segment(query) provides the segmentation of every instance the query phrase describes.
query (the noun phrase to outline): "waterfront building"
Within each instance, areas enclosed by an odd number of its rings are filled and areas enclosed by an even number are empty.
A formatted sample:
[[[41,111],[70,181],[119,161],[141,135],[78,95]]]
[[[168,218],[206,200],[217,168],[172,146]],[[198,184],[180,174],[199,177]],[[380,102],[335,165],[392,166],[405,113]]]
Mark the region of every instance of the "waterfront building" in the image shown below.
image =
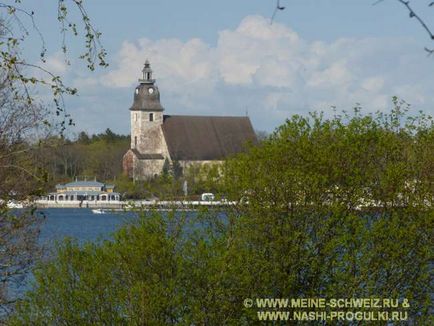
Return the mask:
[[[130,109],[131,127],[131,146],[123,158],[123,169],[127,175],[135,180],[142,180],[161,174],[166,160],[170,163],[177,161],[183,169],[194,164],[210,164],[222,162],[226,157],[243,151],[247,142],[257,143],[257,139],[251,123],[248,117],[165,115],[163,113],[164,109],[160,102],[160,93],[155,81],[152,76],[153,72],[148,59],[142,71],[143,75],[134,91],[134,101]]]
[[[120,194],[114,191],[114,186],[95,181],[86,181],[88,180],[80,181],[77,180],[66,184],[60,184],[56,185],[56,192],[50,193],[42,199],[51,202],[82,202],[92,202],[96,203],[101,202],[118,202],[120,199]]]

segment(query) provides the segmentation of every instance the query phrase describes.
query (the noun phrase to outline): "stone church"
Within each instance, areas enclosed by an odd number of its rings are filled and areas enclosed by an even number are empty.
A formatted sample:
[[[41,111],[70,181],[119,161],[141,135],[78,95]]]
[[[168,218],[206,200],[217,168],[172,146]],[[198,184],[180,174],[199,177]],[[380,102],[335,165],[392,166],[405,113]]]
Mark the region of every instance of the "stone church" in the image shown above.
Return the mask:
[[[131,123],[131,146],[123,158],[123,168],[125,173],[135,180],[141,180],[156,176],[162,172],[164,163],[166,159],[171,163],[177,160],[184,169],[193,164],[203,164],[221,162],[224,158],[242,151],[248,142],[256,143],[257,139],[251,123],[249,117],[163,115],[164,109],[160,102],[160,92],[152,76],[152,71],[148,59],[142,71],[143,75],[134,91],[134,101],[130,109]]]

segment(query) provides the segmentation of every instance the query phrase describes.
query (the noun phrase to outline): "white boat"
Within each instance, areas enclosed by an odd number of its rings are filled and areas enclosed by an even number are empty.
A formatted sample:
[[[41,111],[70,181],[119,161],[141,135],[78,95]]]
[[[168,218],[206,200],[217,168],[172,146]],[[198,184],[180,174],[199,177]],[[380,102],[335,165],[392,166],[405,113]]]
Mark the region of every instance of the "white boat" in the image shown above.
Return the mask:
[[[102,209],[92,209],[92,213],[95,214],[106,214],[106,212]]]
[[[19,209],[24,208],[24,207],[23,203],[14,201],[8,201],[7,203],[7,207],[10,209]]]

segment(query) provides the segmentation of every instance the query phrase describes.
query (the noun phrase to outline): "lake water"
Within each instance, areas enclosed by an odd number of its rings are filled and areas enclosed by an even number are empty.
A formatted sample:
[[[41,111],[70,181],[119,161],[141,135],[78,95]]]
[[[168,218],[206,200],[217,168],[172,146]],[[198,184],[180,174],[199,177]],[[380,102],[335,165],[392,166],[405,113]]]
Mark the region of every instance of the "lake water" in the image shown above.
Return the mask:
[[[138,217],[135,213],[129,212],[108,212],[104,214],[95,214],[89,209],[80,208],[75,209],[69,208],[55,208],[51,209],[37,210],[46,216],[41,226],[40,240],[41,244],[49,245],[57,241],[63,240],[66,236],[76,238],[79,242],[92,241],[100,239],[109,239],[113,233],[126,222],[133,220]]]
[[[89,209],[56,208],[52,209],[37,210],[36,214],[41,215],[41,212],[45,217],[41,225],[40,242],[47,251],[45,253],[50,256],[53,245],[56,241],[61,241],[66,237],[71,237],[76,239],[81,243],[88,241],[96,241],[100,239],[109,239],[116,230],[126,223],[137,219],[137,213],[129,212],[108,212],[104,214],[95,214]],[[18,277],[15,283],[9,284],[8,290],[12,297],[20,297],[29,287],[29,285],[33,279],[31,273]],[[0,325],[2,316],[6,313],[0,308]]]
[[[40,243],[47,250],[45,253],[50,256],[53,245],[56,241],[61,241],[66,237],[76,238],[81,243],[88,241],[94,241],[106,239],[110,239],[115,231],[127,222],[133,222],[138,219],[136,212],[109,212],[102,214],[94,214],[91,209],[79,208],[75,209],[71,208],[51,208],[49,209],[37,210],[36,214],[46,216],[41,224]],[[9,284],[9,290],[12,297],[21,297],[28,288],[33,279],[32,274],[28,273],[17,280],[17,283]],[[0,325],[2,315],[5,312],[0,308]],[[193,216],[195,213],[189,211],[188,216]],[[220,214],[221,219],[225,219],[225,214]]]
[[[94,214],[91,209],[81,208],[50,208],[50,209],[37,210],[37,214],[43,213],[45,218],[41,226],[40,243],[49,247],[56,241],[60,241],[67,237],[71,237],[76,239],[81,243],[88,241],[95,241],[101,239],[109,239],[116,230],[126,223],[133,222],[138,219],[138,212],[122,212],[124,211],[115,212],[105,211],[108,213],[102,214]],[[216,217],[223,221],[226,220],[226,215],[223,211],[215,210]],[[196,216],[197,212],[193,211],[187,211],[187,219]],[[194,229],[203,225],[201,221],[188,226]]]

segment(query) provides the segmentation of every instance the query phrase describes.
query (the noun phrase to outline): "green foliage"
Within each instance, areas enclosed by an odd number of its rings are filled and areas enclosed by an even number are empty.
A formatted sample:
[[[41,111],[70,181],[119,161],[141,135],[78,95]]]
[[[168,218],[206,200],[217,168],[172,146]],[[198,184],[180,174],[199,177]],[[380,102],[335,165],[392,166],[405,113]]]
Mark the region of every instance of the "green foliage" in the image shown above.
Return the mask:
[[[433,290],[430,284],[432,245],[433,224],[434,146],[434,131],[432,119],[422,116],[415,118],[405,117],[403,103],[395,101],[395,109],[389,114],[361,115],[358,108],[353,115],[346,114],[326,120],[320,113],[307,117],[295,116],[278,129],[268,140],[228,163],[225,168],[225,191],[232,199],[244,202],[237,213],[231,251],[236,258],[232,266],[238,279],[240,297],[357,297],[408,298],[412,303],[411,314],[414,319],[421,312],[421,321],[429,316],[429,303]]]
[[[174,160],[172,163],[172,170],[174,178],[177,179],[181,178],[183,175],[183,171],[182,167],[179,162],[180,161]]]
[[[88,244],[81,247],[74,241],[68,240],[59,246],[57,258],[34,272],[37,285],[26,301],[21,302],[18,308],[22,315],[14,319],[10,324],[67,324],[82,325],[86,324],[125,325],[141,325],[145,324],[156,325],[173,324],[182,309],[181,293],[177,292],[179,279],[178,270],[179,252],[176,247],[179,242],[180,234],[173,213],[164,218],[155,214],[142,218],[137,225],[128,225],[118,231],[113,242],[106,241],[102,245]]]
[[[256,310],[242,307],[244,298],[407,298],[410,304],[409,315],[415,324],[427,325],[432,323],[432,258],[434,161],[434,127],[431,119],[422,115],[412,119],[403,113],[402,103],[395,101],[395,109],[389,114],[362,115],[357,108],[355,113],[326,119],[320,114],[313,114],[309,117],[294,116],[258,146],[225,163],[223,171],[214,175],[214,182],[229,199],[238,200],[239,204],[223,213],[209,211],[186,217],[180,214],[154,214],[142,217],[136,225],[127,225],[115,235],[115,240],[98,245],[78,246],[69,242],[59,248],[58,257],[37,270],[35,287],[20,304],[12,324],[56,324],[249,325],[258,323]]]
[[[143,183],[139,182],[134,182],[125,175],[121,174],[113,180],[109,182],[114,184],[117,192],[121,194],[123,200],[134,199],[140,199],[147,198],[147,193]]]
[[[176,180],[171,174],[162,173],[161,175],[145,181],[134,181],[130,179],[125,175],[121,175],[112,181],[116,185],[116,190],[122,194],[123,199],[155,199],[166,200],[181,199],[182,195],[182,182],[180,179]]]
[[[188,182],[189,193],[196,195],[199,195],[203,193],[217,193],[219,190],[219,185],[222,180],[222,172],[221,174],[222,164],[208,164],[202,165],[198,164],[196,165],[192,165],[185,169],[184,178]]]
[[[51,93],[56,115],[61,117],[58,126],[61,135],[73,122],[65,107],[65,95],[76,95],[78,89],[65,85],[60,77],[47,69],[46,62],[47,45],[41,32],[38,27],[39,4],[33,1],[15,0],[0,2],[0,119],[1,123],[0,132],[0,325],[13,305],[17,291],[9,289],[10,283],[16,287],[23,281],[29,267],[39,256],[38,244],[39,228],[38,220],[33,215],[33,210],[9,211],[6,204],[10,200],[33,200],[35,196],[45,193],[49,179],[49,172],[61,167],[54,162],[54,167],[50,164],[58,152],[44,146],[40,140],[46,133],[54,131],[51,125],[54,121],[48,116],[48,107],[42,104],[40,94],[46,90]],[[88,16],[82,0],[67,1],[57,0],[53,8],[57,8],[57,20],[59,24],[62,43],[60,47],[65,55],[65,63],[69,65],[67,50],[66,37],[70,32],[77,37],[80,25],[84,26],[84,50],[79,57],[84,60],[90,70],[94,70],[96,65],[106,67],[106,52],[100,42],[101,33],[95,29]],[[79,162],[70,163],[69,159],[76,150],[60,139],[49,139],[48,142],[69,146],[62,157],[68,162],[60,168],[65,174],[76,174]],[[39,60],[29,61],[35,52],[39,40]],[[22,50],[30,47],[32,56],[25,54]],[[37,37],[36,43],[32,39],[32,35]],[[77,17],[82,23],[75,24]]]
[[[80,132],[77,139],[77,143],[85,145],[89,145],[91,143],[91,139],[89,137],[86,132],[82,131],[83,132]]]
[[[172,161],[172,165],[166,157],[162,170],[162,175],[167,178],[170,174],[176,180],[180,179],[183,175],[183,169],[179,161],[175,160]]]
[[[170,163],[167,157],[164,162],[162,170],[162,174],[164,177],[168,177],[169,176],[170,168]]]
[[[146,181],[142,181],[143,187],[146,189],[147,197],[155,198],[159,198],[161,200],[169,200],[180,199],[182,195],[182,183],[180,179],[175,179],[173,174],[164,174],[164,173],[160,175]]]
[[[112,180],[122,176],[122,157],[128,149],[130,144],[130,137],[113,133],[109,128],[103,133],[90,136],[84,132],[79,133],[77,140],[73,141],[67,139],[54,137],[50,139],[45,140],[37,153],[39,160],[48,172],[51,177],[52,185],[59,182],[67,181],[80,176],[95,177],[99,180]]]
[[[39,227],[43,220],[39,214],[36,214],[34,209],[24,209],[11,211],[7,206],[6,202],[0,201],[0,301],[0,324],[3,324],[5,316],[13,310],[15,301],[20,294],[13,290],[18,286],[22,286],[26,281],[21,277],[31,272],[35,260],[41,257],[41,251],[38,243]]]

